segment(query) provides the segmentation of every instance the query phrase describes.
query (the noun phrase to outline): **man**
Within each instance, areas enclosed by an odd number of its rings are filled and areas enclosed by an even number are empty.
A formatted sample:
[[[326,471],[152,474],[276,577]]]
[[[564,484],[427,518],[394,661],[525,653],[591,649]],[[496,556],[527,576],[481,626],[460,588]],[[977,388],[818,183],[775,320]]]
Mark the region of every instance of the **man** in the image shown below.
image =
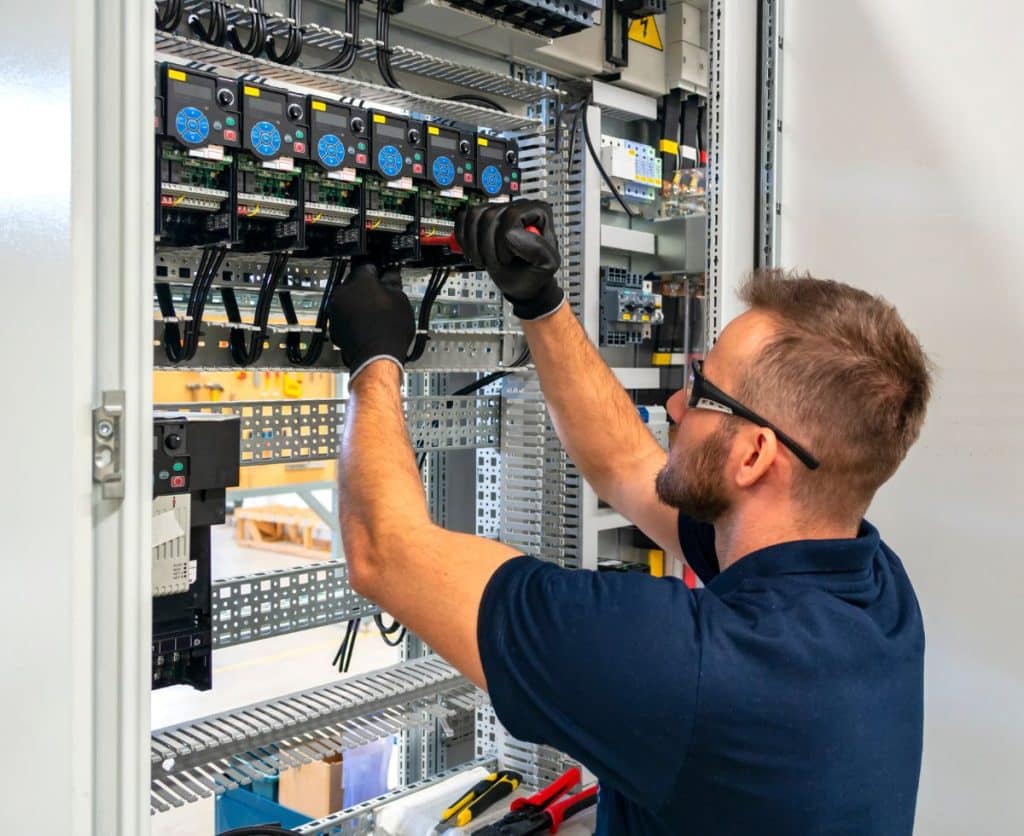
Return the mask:
[[[340,464],[342,532],[352,582],[489,693],[500,721],[518,738],[557,746],[589,767],[601,781],[598,834],[793,835],[908,836],[912,830],[922,742],[923,628],[914,592],[899,560],[863,517],[876,489],[892,475],[920,432],[930,391],[928,363],[919,344],[889,304],[843,284],[771,274],[755,275],[742,292],[751,309],[726,327],[687,391],[672,396],[667,409],[679,428],[670,454],[660,448],[568,308],[554,277],[560,262],[549,208],[540,202],[471,209],[458,220],[456,237],[470,261],[488,272],[520,317],[555,426],[570,456],[601,496],[671,554],[685,556],[707,587],[691,591],[675,579],[559,569],[492,541],[440,529],[430,521],[403,419],[399,389],[403,359],[414,334],[411,306],[389,275],[381,282],[372,267],[359,267],[333,300],[332,336],[353,372]]]

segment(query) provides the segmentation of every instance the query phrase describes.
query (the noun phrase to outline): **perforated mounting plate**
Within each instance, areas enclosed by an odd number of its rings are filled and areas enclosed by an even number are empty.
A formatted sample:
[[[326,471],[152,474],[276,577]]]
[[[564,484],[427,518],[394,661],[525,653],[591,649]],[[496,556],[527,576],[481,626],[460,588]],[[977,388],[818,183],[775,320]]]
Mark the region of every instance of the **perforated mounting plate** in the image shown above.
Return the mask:
[[[338,441],[347,403],[345,399],[270,401],[198,402],[156,405],[158,409],[176,412],[196,412],[235,415],[241,418],[241,438],[240,461],[241,466],[324,460],[332,460],[338,456]],[[500,398],[496,396],[485,397],[475,396],[414,397],[405,400],[407,422],[413,446],[418,451],[449,449],[471,449],[497,446],[500,432]]]

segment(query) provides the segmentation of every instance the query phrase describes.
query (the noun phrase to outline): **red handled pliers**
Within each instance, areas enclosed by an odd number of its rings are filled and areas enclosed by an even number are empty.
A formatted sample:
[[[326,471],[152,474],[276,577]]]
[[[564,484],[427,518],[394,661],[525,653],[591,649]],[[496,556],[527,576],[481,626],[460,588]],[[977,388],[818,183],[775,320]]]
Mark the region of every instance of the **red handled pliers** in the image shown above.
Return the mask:
[[[563,822],[574,815],[597,804],[598,785],[558,801],[560,797],[580,783],[581,775],[579,768],[573,767],[547,787],[532,796],[513,800],[508,814],[498,822],[474,831],[472,836],[527,836],[531,834],[556,833]]]

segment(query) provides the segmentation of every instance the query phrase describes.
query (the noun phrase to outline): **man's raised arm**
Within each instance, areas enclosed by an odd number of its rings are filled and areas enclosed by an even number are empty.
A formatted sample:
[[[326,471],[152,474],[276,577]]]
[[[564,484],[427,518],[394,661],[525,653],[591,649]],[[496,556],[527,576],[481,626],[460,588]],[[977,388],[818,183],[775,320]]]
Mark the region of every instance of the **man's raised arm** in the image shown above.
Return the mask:
[[[557,432],[572,460],[599,495],[671,554],[678,554],[677,511],[660,502],[655,491],[655,477],[668,458],[640,419],[636,408],[570,310],[555,278],[560,260],[550,207],[543,202],[523,200],[511,204],[469,208],[458,217],[455,236],[467,257],[477,268],[487,270],[521,320]]]

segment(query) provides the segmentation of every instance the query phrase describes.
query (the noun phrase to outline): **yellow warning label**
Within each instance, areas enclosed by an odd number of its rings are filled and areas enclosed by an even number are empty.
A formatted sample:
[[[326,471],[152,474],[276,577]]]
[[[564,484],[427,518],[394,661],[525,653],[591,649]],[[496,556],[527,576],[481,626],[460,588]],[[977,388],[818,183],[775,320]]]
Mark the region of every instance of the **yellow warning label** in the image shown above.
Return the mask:
[[[180,81],[187,81],[187,77],[185,72],[175,69],[169,69],[167,74],[169,79]]]
[[[327,110],[327,106],[324,102],[316,100],[312,100],[312,109],[318,111],[322,112]]]
[[[386,118],[384,115],[375,113],[373,115],[373,119],[374,123],[382,124],[386,124]]]
[[[477,140],[478,145],[485,147],[489,146],[488,140],[484,137],[478,135]]]
[[[431,125],[428,128],[428,134],[433,135],[439,135],[440,133],[439,128],[435,126]]]
[[[678,142],[668,139],[660,139],[659,147],[659,151],[665,153],[674,155],[678,153],[679,147]]]
[[[659,51],[664,51],[663,43],[654,16],[649,16],[632,20],[628,32],[629,40],[648,46]]]
[[[243,88],[243,92],[245,96],[260,97],[260,89],[252,86],[244,85]]]

